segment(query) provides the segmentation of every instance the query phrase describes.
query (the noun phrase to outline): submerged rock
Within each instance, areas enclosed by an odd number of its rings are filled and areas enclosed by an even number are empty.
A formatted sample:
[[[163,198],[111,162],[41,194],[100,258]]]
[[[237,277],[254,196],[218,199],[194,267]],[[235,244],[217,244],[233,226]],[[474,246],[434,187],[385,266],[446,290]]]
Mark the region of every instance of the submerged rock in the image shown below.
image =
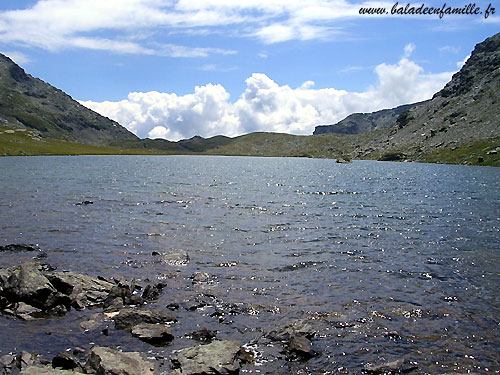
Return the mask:
[[[369,364],[364,367],[363,372],[367,374],[378,375],[384,375],[401,374],[408,373],[418,368],[416,364],[408,361],[404,359],[399,359],[394,361],[377,364]]]
[[[158,324],[142,323],[132,327],[131,333],[134,336],[145,342],[156,345],[161,345],[169,343],[174,339],[174,337],[169,326],[164,324]]]
[[[265,336],[273,341],[285,341],[289,340],[292,336],[302,336],[310,340],[316,333],[312,326],[307,319],[299,319],[284,324],[267,332]]]
[[[217,341],[210,344],[188,348],[180,351],[175,358],[171,358],[174,370],[173,374],[194,375],[202,375],[235,374],[239,373],[240,367],[240,360],[239,356],[241,349],[240,344],[235,341]]]
[[[110,348],[102,347],[93,347],[90,351],[89,357],[85,366],[86,372],[101,375],[154,375],[154,363],[148,360],[143,359],[140,353],[136,352],[121,352]]]
[[[210,330],[205,327],[202,328],[194,332],[190,335],[193,339],[202,342],[209,343],[216,337],[217,333],[217,332]]]
[[[23,244],[8,244],[10,245],[0,246],[0,252],[7,251],[15,252],[28,251],[41,251],[41,249],[37,246],[39,245]]]

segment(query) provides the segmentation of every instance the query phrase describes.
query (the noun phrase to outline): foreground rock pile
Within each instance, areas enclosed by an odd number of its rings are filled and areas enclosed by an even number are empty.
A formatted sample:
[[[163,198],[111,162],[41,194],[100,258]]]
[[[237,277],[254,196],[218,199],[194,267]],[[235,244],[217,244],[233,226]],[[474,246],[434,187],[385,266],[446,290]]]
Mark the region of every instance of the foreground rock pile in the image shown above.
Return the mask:
[[[310,362],[322,355],[314,344],[318,323],[309,318],[290,321],[271,329],[256,329],[252,340],[242,343],[232,337],[228,340],[217,340],[217,332],[204,327],[196,329],[192,326],[176,337],[190,337],[200,344],[173,351],[165,357],[131,351],[121,351],[114,348],[95,345],[83,349],[76,347],[63,352],[48,360],[27,352],[10,354],[0,357],[0,375],[15,375],[19,374],[38,375],[90,374],[107,375],[184,374],[190,375],[235,374],[248,371],[248,366],[256,363],[265,350],[270,350],[271,354],[255,366],[260,366],[271,357],[283,362]],[[116,330],[124,331],[141,341],[154,346],[168,346],[176,339],[172,329],[178,326],[180,304],[174,301],[163,308],[152,308],[148,305],[157,299],[167,286],[162,283],[140,285],[135,280],[117,279],[108,279],[71,272],[60,272],[48,265],[33,260],[13,267],[0,269],[0,312],[12,320],[34,321],[68,313],[72,310],[92,309],[95,313],[79,324],[85,331],[91,331],[112,322]],[[186,312],[204,311],[219,324],[229,325],[233,322],[228,318],[245,313],[251,314],[255,311],[244,305],[222,302],[214,303],[215,296],[202,293],[188,303],[179,301]],[[368,374],[397,374],[410,372],[417,368],[415,364],[400,360],[368,366],[363,371]],[[166,255],[165,263],[176,264],[189,261],[189,257],[185,252]],[[213,276],[198,272],[189,278],[194,286],[210,283]],[[0,251],[37,251],[40,249],[23,245],[9,245]],[[113,328],[106,326],[101,333],[107,336]]]

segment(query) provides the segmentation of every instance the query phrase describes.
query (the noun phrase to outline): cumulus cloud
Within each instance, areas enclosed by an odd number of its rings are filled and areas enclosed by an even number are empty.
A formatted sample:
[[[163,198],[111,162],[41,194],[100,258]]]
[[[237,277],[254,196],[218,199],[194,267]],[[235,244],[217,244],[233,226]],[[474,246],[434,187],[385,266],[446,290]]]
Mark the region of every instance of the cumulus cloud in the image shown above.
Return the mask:
[[[428,99],[448,82],[454,72],[448,72],[436,74],[426,73],[423,68],[414,62],[405,57],[395,64],[382,63],[375,67],[376,82],[362,92],[351,92],[330,88],[315,89],[313,81],[307,81],[297,88],[278,84],[265,74],[255,72],[246,81],[246,88],[239,98],[233,102],[225,88],[221,85],[210,84],[196,87],[193,93],[181,96],[175,94],[154,92],[130,93],[126,99],[118,102],[81,102],[86,106],[119,122],[140,137],[164,138],[174,140],[200,135],[206,137],[222,134],[230,137],[257,131],[283,132],[295,134],[311,134],[317,124],[331,124],[339,121],[354,112],[369,112]]]

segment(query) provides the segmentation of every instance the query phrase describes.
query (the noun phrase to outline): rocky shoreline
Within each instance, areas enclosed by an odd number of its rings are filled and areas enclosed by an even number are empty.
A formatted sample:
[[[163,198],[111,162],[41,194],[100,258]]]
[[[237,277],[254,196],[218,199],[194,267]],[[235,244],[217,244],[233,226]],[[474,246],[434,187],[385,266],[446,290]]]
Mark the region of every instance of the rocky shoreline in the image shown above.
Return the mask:
[[[0,269],[0,313],[9,319],[34,323],[84,310],[93,311],[78,324],[83,331],[99,331],[105,337],[116,331],[124,332],[154,348],[168,347],[180,337],[188,337],[198,344],[173,351],[167,356],[157,355],[153,352],[125,351],[118,347],[85,344],[75,347],[71,347],[51,358],[24,351],[6,354],[0,357],[0,375],[50,375],[85,374],[111,375],[174,374],[202,375],[209,374],[274,373],[273,367],[266,369],[266,360],[262,360],[265,351],[265,358],[274,358],[275,362],[307,364],[310,360],[323,356],[315,344],[323,320],[319,317],[291,320],[271,329],[258,329],[251,340],[244,342],[238,339],[229,338],[219,339],[217,330],[212,327],[194,327],[180,334],[172,332],[182,318],[179,311],[204,311],[219,324],[231,324],[229,317],[241,314],[253,314],[252,308],[243,304],[215,303],[217,297],[207,294],[199,295],[190,303],[181,300],[172,302],[162,308],[150,308],[169,287],[168,283],[161,282],[144,284],[135,280],[94,277],[78,273],[57,270],[43,261],[47,257],[37,246],[13,244],[0,247],[0,253],[8,253],[13,256],[20,252],[35,252],[35,257],[16,266]],[[361,371],[366,374],[387,374],[418,373],[418,363],[403,357],[395,360],[366,364]],[[189,262],[189,255],[184,251],[166,254],[156,253],[152,257],[160,257],[165,264],[180,266]],[[189,278],[194,286],[211,282],[210,274],[196,272]],[[340,328],[349,327],[349,322],[337,322]],[[392,338],[399,338],[398,332],[389,332]],[[184,327],[191,327],[188,321]]]

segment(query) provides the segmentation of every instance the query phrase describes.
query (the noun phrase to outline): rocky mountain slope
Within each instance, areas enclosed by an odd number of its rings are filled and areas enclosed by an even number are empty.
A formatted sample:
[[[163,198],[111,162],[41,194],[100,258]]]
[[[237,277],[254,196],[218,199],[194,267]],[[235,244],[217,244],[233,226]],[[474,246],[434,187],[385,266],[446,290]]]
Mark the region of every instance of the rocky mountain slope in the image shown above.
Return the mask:
[[[7,57],[0,53],[0,125],[17,129],[25,129],[38,136],[96,145],[105,144],[111,140],[137,140],[136,136],[114,121],[100,115],[81,105],[62,91],[28,74],[20,67]]]
[[[418,161],[449,161],[474,164],[500,152],[500,32],[477,45],[466,63],[459,72],[454,75],[451,81],[428,102],[402,113],[398,118],[394,127],[369,142],[360,142],[353,153],[353,157],[362,158],[389,153],[394,154],[393,159],[404,159]]]
[[[388,128],[394,126],[398,117],[404,112],[412,108],[426,103],[427,101],[412,104],[408,104],[389,109],[385,109],[371,113],[355,113],[348,116],[339,122],[333,125],[322,125],[316,126],[313,134],[316,135],[329,133],[348,134],[360,134],[375,130]]]

